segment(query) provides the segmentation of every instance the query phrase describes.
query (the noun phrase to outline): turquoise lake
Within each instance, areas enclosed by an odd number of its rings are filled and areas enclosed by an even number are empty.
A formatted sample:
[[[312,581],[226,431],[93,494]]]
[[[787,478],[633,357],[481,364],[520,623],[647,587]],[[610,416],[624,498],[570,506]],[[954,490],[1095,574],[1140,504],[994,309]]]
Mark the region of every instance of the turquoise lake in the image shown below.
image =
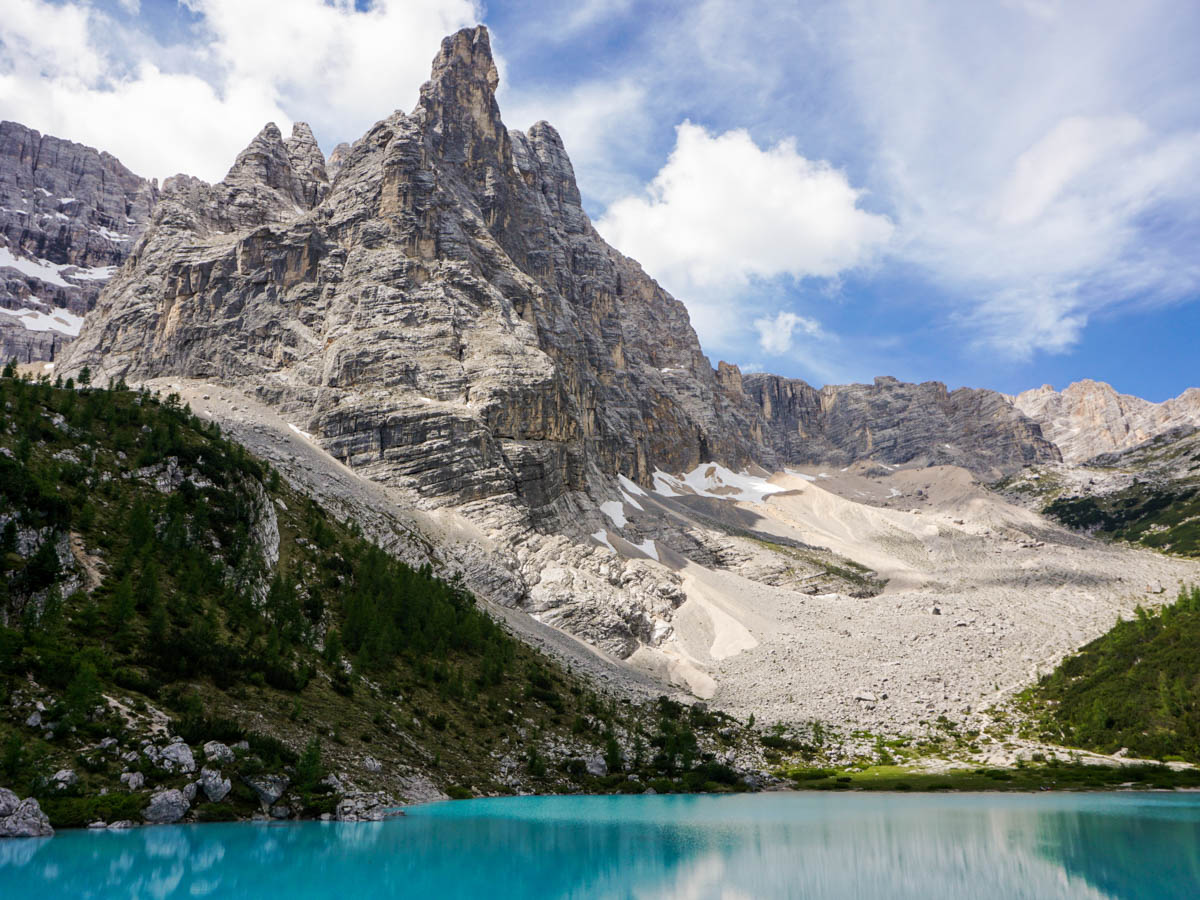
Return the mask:
[[[451,802],[408,809],[407,816],[380,823],[222,824],[144,828],[121,832],[65,831],[50,839],[0,841],[0,898],[18,898],[335,897],[652,898],[896,897],[901,898],[1200,898],[1200,796],[1192,794],[859,794],[785,793],[721,796],[536,797]]]

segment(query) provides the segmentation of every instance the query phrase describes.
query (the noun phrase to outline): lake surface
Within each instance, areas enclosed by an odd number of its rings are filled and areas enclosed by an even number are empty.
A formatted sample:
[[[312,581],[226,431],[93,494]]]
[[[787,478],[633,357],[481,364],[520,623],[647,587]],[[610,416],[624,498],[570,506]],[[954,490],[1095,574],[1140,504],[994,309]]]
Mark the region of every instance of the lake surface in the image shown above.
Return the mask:
[[[714,796],[539,797],[462,801],[411,808],[406,816],[381,823],[222,824],[144,828],[121,832],[65,831],[50,839],[0,841],[0,898],[74,898],[277,897],[289,900],[318,897],[659,898],[887,897],[910,898],[1200,898],[1200,795],[1158,793],[1086,794],[785,794]]]

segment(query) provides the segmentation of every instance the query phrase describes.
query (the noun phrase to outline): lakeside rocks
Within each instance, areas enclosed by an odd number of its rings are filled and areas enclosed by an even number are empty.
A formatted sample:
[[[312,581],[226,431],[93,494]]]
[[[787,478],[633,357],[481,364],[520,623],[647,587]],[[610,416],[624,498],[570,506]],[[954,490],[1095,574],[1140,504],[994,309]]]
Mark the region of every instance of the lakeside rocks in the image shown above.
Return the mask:
[[[205,767],[201,770],[199,784],[205,795],[211,803],[221,802],[230,793],[232,786],[230,779],[222,776],[219,771]]]
[[[235,758],[233,750],[225,744],[218,741],[208,741],[203,746],[203,751],[205,759],[218,764],[232,763]]]
[[[52,836],[54,832],[47,817],[36,800],[32,797],[21,800],[13,791],[0,787],[0,838],[11,837],[43,837]]]
[[[242,778],[243,782],[252,789],[259,799],[263,812],[267,812],[276,804],[286,791],[290,783],[290,779],[283,775],[258,775]]]
[[[184,793],[177,789],[168,789],[156,793],[151,797],[151,801],[142,814],[145,821],[151,824],[172,824],[179,821],[188,811],[190,807],[190,802]]]
[[[388,810],[395,805],[395,800],[388,794],[381,792],[357,792],[347,795],[338,803],[334,817],[337,821],[352,822],[381,821],[388,816]]]

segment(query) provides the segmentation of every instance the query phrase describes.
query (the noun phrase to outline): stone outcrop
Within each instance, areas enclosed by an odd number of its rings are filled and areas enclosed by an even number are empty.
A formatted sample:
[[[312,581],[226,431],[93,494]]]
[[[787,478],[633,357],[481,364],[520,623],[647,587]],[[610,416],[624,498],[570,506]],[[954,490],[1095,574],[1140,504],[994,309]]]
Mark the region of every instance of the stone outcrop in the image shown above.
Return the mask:
[[[731,366],[725,382],[740,386],[762,418],[762,441],[774,451],[779,460],[786,463],[843,466],[864,458],[888,464],[958,465],[982,473],[1005,473],[1028,463],[1057,461],[1060,457],[1054,446],[1044,437],[1038,424],[1013,408],[1004,395],[988,390],[961,388],[950,392],[942,382],[903,383],[892,377],[877,377],[872,384],[833,385],[815,389],[803,381],[766,374],[741,375]]]
[[[1200,427],[1200,388],[1189,388],[1177,397],[1158,403],[1119,393],[1106,383],[1086,379],[1070,385],[1059,393],[1049,385],[1023,392],[1011,399],[1013,406],[1040,424],[1046,436],[1058,446],[1065,462],[1079,463],[1102,454],[1117,453],[1137,446],[1157,436],[1181,427]]]
[[[37,132],[14,122],[0,122],[0,359],[53,360],[78,331],[81,318],[93,307],[103,285],[128,256],[134,242],[148,223],[156,194],[155,184],[134,174],[108,153]]]
[[[22,800],[11,790],[0,788],[0,838],[13,837],[44,837],[53,835],[53,830],[45,813],[41,810],[37,800],[31,797]]]

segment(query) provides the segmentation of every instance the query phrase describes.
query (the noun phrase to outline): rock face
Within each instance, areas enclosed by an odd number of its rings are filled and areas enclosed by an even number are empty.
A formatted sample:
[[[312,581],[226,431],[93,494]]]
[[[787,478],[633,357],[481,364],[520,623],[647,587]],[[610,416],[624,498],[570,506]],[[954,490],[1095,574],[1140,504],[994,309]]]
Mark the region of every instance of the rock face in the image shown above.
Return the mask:
[[[763,419],[763,440],[785,463],[845,465],[864,458],[890,464],[959,465],[979,472],[1008,470],[1027,463],[1056,461],[1060,458],[1054,446],[1044,438],[1038,425],[1012,407],[1003,395],[993,391],[963,388],[950,392],[939,381],[908,385],[888,376],[876,378],[873,385],[856,384],[815,389],[804,382],[766,374],[740,376],[743,389]]]
[[[0,359],[52,360],[78,332],[82,317],[93,307],[101,289],[125,259],[148,222],[157,191],[154,184],[133,174],[111,155],[6,121],[0,123]]]
[[[11,790],[0,788],[0,838],[11,837],[41,837],[50,836],[54,833],[47,817],[41,810],[37,801],[33,797],[22,800]]]
[[[1096,456],[1130,449],[1156,436],[1180,427],[1200,427],[1200,388],[1189,388],[1177,397],[1158,403],[1119,393],[1106,383],[1083,379],[1058,392],[1048,385],[1026,391],[1011,399],[1013,406],[1042,425],[1043,433],[1061,449],[1064,461],[1071,463],[1082,462]]]

